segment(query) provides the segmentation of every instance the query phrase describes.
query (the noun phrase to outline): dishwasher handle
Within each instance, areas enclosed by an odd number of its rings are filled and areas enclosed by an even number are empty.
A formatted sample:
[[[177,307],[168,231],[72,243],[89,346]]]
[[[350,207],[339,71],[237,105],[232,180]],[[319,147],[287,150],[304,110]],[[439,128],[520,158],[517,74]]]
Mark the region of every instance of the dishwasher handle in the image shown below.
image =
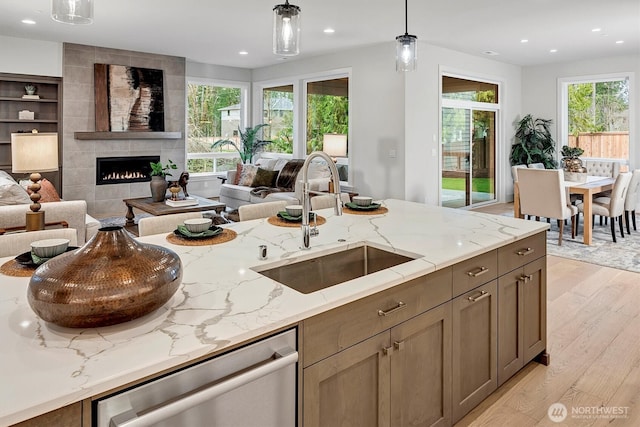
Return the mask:
[[[290,348],[286,348],[275,353],[271,362],[262,363],[256,368],[243,372],[224,381],[212,385],[192,394],[187,393],[185,397],[159,405],[154,409],[139,415],[132,410],[119,414],[111,418],[110,427],[137,427],[150,426],[187,410],[204,402],[284,368],[298,361],[298,352]]]

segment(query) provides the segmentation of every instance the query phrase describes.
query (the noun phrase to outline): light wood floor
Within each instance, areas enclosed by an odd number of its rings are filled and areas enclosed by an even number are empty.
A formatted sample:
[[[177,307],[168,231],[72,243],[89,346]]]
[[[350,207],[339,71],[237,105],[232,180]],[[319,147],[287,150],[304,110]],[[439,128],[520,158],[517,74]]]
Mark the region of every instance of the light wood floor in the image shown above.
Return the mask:
[[[640,426],[640,274],[552,256],[548,256],[548,351],[551,356],[551,363],[548,367],[532,362],[458,423],[457,427],[466,426],[519,427],[523,426]],[[605,418],[580,419],[572,417],[572,410],[587,411],[593,407],[616,408],[627,413],[626,418],[609,419]],[[558,424],[551,421],[547,414],[550,405],[557,402],[564,404],[570,413],[566,420]],[[499,213],[501,207],[494,207],[495,213]]]

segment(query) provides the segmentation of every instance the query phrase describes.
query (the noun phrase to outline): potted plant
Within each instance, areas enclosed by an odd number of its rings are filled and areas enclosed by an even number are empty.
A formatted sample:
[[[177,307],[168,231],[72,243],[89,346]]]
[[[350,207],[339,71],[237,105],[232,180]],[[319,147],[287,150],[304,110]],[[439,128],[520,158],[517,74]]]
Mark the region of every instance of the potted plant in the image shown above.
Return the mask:
[[[586,182],[587,170],[583,167],[582,160],[578,157],[583,154],[584,150],[578,147],[570,147],[566,145],[562,147],[561,153],[563,157],[561,159],[563,167],[565,180],[580,182]]]
[[[246,127],[244,133],[238,126],[238,130],[240,137],[239,146],[233,141],[227,139],[215,141],[211,146],[212,149],[218,148],[227,145],[233,146],[239,153],[242,163],[247,163],[252,161],[255,155],[261,151],[267,145],[271,143],[271,141],[259,139],[258,135],[263,127],[270,125],[266,124],[260,124],[253,127]]]
[[[155,202],[159,202],[164,201],[167,188],[168,188],[168,183],[165,176],[173,176],[170,172],[172,170],[176,170],[177,166],[169,159],[167,164],[165,166],[160,162],[150,162],[151,170],[151,180],[150,185],[152,200]]]
[[[529,113],[517,123],[515,136],[516,142],[512,145],[510,156],[511,165],[515,165],[537,163],[543,163],[546,169],[552,169],[556,167],[557,163],[555,159],[555,142],[552,137],[549,128],[552,121],[548,119],[533,118]]]

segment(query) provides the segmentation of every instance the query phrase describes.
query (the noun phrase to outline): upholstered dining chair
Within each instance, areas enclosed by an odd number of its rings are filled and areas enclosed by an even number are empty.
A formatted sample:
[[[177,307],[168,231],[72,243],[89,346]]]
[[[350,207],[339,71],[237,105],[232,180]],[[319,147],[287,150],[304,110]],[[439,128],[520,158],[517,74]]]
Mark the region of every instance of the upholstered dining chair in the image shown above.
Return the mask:
[[[620,163],[615,161],[593,160],[587,160],[585,163],[588,175],[592,176],[596,176],[609,177],[616,178],[620,172]]]
[[[311,209],[314,210],[329,208],[334,207],[335,201],[335,195],[317,195],[311,198]],[[351,201],[348,193],[341,193],[340,197],[343,204]]]
[[[178,225],[183,224],[185,220],[189,219],[202,218],[202,212],[188,212],[186,213],[182,213],[158,216],[145,217],[138,220],[138,237],[156,234],[172,232]]]
[[[627,232],[630,235],[630,227],[629,216],[631,216],[634,231],[637,231],[636,224],[636,212],[635,212],[638,201],[638,193],[640,190],[640,169],[635,169],[632,173],[631,181],[630,181],[625,200],[625,221]]]
[[[15,256],[31,250],[31,243],[38,240],[64,238],[69,240],[69,246],[77,246],[77,230],[73,228],[61,228],[26,232],[12,233],[0,235],[0,257]]]
[[[562,238],[564,231],[564,219],[571,219],[571,237],[575,238],[575,222],[577,211],[576,207],[567,203],[567,195],[566,188],[564,184],[564,174],[562,170],[554,169],[532,169],[523,169],[518,171],[518,182],[520,194],[520,209],[523,214],[531,216],[550,218],[556,219],[559,227],[559,234],[558,245],[562,245]]]
[[[286,201],[281,201],[267,202],[243,205],[238,208],[238,213],[240,221],[246,221],[255,219],[271,217],[275,215],[279,212],[285,210],[285,206],[292,204],[291,202]]]
[[[597,197],[593,199],[592,210],[592,214],[611,219],[611,232],[613,243],[617,242],[615,234],[615,220],[618,219],[621,237],[624,237],[622,216],[624,212],[625,204],[625,200],[631,179],[632,173],[621,173],[617,176],[612,189],[610,197]],[[584,213],[584,206],[581,202],[577,207],[579,212],[578,217],[580,212]]]

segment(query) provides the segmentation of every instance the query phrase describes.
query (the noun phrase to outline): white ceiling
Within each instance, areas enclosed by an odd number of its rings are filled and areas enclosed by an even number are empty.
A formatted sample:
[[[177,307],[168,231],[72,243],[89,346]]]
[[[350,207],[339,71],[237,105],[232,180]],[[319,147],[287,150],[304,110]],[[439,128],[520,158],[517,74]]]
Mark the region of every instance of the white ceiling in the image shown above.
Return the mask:
[[[280,0],[95,0],[94,24],[86,26],[74,26],[57,23],[50,18],[50,0],[0,0],[0,35],[91,45],[180,56],[199,62],[247,68],[256,68],[279,63],[283,60],[271,53],[272,9]],[[493,59],[522,66],[640,53],[640,0],[412,0],[408,2],[409,14],[408,33],[416,35],[420,41],[480,56],[489,50],[498,53]],[[397,0],[290,0],[302,8],[301,54],[289,61],[369,44],[393,41],[396,36],[404,33],[404,1]],[[27,17],[37,21],[37,25],[26,25],[20,22]],[[329,35],[322,33],[325,27],[333,27],[336,33]],[[241,50],[248,51],[248,55],[238,55]],[[601,28],[601,32],[591,32],[595,28]],[[529,43],[521,43],[521,39],[528,39]]]

